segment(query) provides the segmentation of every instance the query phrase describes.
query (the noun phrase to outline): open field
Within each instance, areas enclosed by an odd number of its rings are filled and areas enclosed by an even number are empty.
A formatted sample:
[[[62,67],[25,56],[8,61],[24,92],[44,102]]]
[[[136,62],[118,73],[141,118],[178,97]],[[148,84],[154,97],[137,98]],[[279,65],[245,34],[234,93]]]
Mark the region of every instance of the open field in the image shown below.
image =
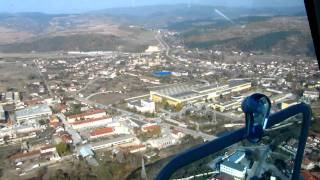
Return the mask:
[[[10,155],[18,150],[20,148],[17,146],[6,146],[4,147],[0,147],[0,179],[13,180],[17,179],[18,178],[15,174],[16,172],[10,168],[10,164],[7,158]],[[9,170],[10,169],[12,170]]]
[[[96,95],[90,98],[90,100],[103,104],[107,105],[112,104],[114,104],[116,102],[120,102],[127,98],[135,96],[143,95],[147,93],[144,91],[136,91],[134,92],[130,92],[130,94],[121,94],[117,93],[101,94]]]
[[[24,63],[22,62],[4,63],[0,63],[0,75],[1,73],[0,82],[0,91],[6,91],[8,87],[9,88],[15,89],[20,91],[24,91],[24,87],[26,86],[28,82],[40,81],[39,75],[35,70],[33,66],[30,61]],[[22,65],[26,63],[26,67]]]

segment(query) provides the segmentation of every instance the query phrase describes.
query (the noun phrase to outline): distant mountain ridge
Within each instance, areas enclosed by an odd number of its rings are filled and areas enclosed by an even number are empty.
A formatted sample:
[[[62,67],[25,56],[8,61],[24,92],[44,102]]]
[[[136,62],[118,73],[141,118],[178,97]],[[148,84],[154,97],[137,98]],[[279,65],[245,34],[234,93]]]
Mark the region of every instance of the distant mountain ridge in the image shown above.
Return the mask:
[[[303,17],[304,7],[278,8],[258,8],[236,7],[230,8],[219,6],[197,5],[179,4],[181,5],[170,5],[148,6],[128,8],[114,8],[78,14],[55,14],[33,13],[0,13],[0,52],[18,52],[41,51],[85,50],[118,50],[135,51],[142,52],[147,45],[157,44],[153,32],[149,29],[167,29],[180,32],[188,48],[216,48],[214,47],[234,48],[245,50],[257,50],[250,48],[250,40],[260,42],[253,39],[264,34],[257,34],[253,33],[250,37],[244,37],[244,33],[240,37],[216,36],[219,32],[226,31],[234,32],[229,29],[245,24],[257,24],[267,22],[272,18],[279,17],[291,17],[299,19]],[[235,22],[235,24],[231,24],[215,12],[217,8]],[[296,29],[288,28],[290,29],[281,29],[278,31],[296,31]],[[274,47],[280,43],[286,44],[282,41],[271,43]],[[292,35],[285,37],[292,41]],[[248,45],[242,45],[245,41]],[[252,27],[247,30],[253,31]],[[300,37],[304,37],[304,32]],[[272,33],[273,31],[264,33]]]
[[[149,47],[147,44],[134,43],[130,41],[111,35],[87,34],[82,34],[80,35],[58,36],[43,38],[34,41],[21,43],[17,43],[5,45],[0,46],[0,51],[5,53],[24,52],[28,52],[35,51],[39,52],[58,51],[117,51],[119,50],[127,52],[142,52]]]

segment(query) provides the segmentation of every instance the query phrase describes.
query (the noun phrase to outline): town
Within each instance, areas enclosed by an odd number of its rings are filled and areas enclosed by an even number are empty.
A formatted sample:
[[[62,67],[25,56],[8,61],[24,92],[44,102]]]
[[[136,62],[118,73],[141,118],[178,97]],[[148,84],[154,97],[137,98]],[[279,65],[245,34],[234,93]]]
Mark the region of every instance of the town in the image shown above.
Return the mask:
[[[33,74],[23,74],[26,84],[22,86],[3,86],[0,96],[0,118],[1,123],[0,138],[1,149],[7,149],[6,155],[7,161],[1,166],[10,169],[3,172],[4,176],[31,177],[44,171],[47,166],[57,170],[62,164],[66,167],[58,170],[67,172],[69,166],[74,166],[75,162],[84,163],[86,167],[96,167],[109,161],[123,165],[111,177],[116,177],[137,169],[142,164],[156,162],[197,144],[212,140],[226,133],[244,126],[244,118],[241,108],[241,104],[244,98],[256,92],[266,94],[272,100],[272,114],[299,102],[306,102],[312,106],[315,122],[319,117],[319,98],[320,78],[316,60],[308,57],[263,55],[235,51],[187,50],[180,42],[176,33],[165,30],[159,30],[154,32],[159,45],[149,46],[144,53],[129,53],[110,51],[81,52],[75,51],[55,54],[50,57],[43,56],[26,58],[22,61],[14,61],[9,58],[1,60],[0,64],[22,68],[21,73],[32,70]],[[262,174],[267,172],[259,169],[277,168],[277,177],[289,177],[291,161],[297,146],[297,141],[291,133],[275,146],[286,154],[284,158],[269,161],[278,161],[274,166],[263,165],[251,155],[244,153],[250,150],[268,149],[272,139],[266,140],[257,147],[241,144],[232,147],[206,163],[211,168],[204,172],[190,174],[191,179],[196,174],[206,177],[215,174],[242,179],[258,171]],[[320,131],[311,129],[302,168],[309,170],[319,165]],[[279,132],[275,130],[269,136],[273,136]],[[147,169],[147,175],[152,179],[152,175]],[[302,120],[298,116],[295,121]]]

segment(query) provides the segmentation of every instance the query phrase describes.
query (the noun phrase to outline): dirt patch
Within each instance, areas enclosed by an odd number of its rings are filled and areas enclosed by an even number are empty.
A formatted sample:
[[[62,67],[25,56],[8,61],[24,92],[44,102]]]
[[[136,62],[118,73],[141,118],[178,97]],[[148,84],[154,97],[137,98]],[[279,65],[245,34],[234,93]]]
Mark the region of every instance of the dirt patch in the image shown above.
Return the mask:
[[[4,91],[8,88],[13,88],[19,91],[24,91],[24,89],[28,82],[40,81],[39,75],[35,69],[30,62],[22,63],[23,62],[19,63],[14,62],[12,63],[0,63],[0,75],[1,73],[0,82],[0,91]]]
[[[99,94],[96,95],[91,97],[90,100],[94,101],[95,102],[107,105],[112,104],[116,104],[120,103],[125,99],[131,97],[138,96],[146,94],[146,92],[144,91],[135,91],[128,94],[113,93]]]

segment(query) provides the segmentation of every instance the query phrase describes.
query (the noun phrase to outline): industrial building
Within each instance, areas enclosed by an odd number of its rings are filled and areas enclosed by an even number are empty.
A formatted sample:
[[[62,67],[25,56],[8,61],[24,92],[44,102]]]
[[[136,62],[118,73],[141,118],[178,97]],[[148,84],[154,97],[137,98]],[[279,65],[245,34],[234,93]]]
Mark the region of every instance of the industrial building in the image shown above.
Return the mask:
[[[16,120],[18,124],[34,124],[38,121],[44,119],[49,119],[49,118],[52,114],[51,108],[46,104],[40,104],[32,106],[16,111]]]
[[[239,82],[230,82],[227,84],[223,85],[209,84],[211,85],[195,84],[196,85],[184,84],[174,85],[167,87],[155,90],[150,91],[150,98],[155,102],[161,102],[166,101],[169,105],[176,106],[179,104],[185,104],[207,99],[215,99],[218,97],[232,94],[240,92],[249,90],[251,87],[251,82],[241,81]]]

